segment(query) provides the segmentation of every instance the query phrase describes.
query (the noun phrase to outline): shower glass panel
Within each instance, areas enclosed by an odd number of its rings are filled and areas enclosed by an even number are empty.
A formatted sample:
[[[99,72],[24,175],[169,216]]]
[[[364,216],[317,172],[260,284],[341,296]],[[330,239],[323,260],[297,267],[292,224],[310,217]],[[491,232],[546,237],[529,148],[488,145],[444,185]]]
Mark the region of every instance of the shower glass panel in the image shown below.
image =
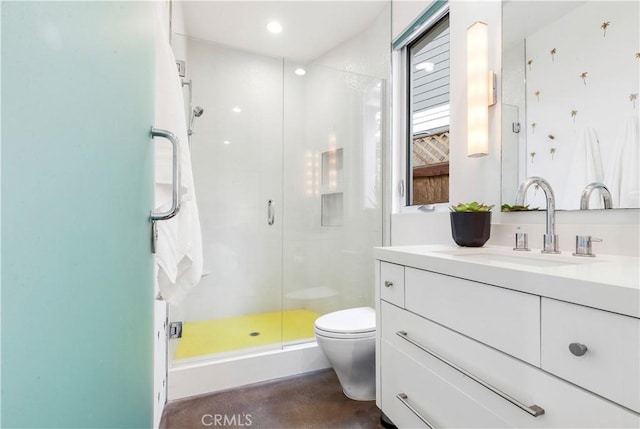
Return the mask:
[[[300,64],[285,60],[284,95],[284,154],[285,212],[283,255],[283,309],[306,309],[318,314],[349,308],[373,305],[374,279],[372,247],[382,245],[382,217],[380,183],[384,81],[380,78],[342,70],[318,64],[307,65],[303,77],[294,73]],[[283,328],[285,333],[296,328],[294,322],[285,320]]]
[[[282,264],[282,60],[245,52],[206,41],[186,39],[188,77],[194,83],[193,104],[203,106],[204,112],[195,122],[191,143],[193,171],[203,235],[204,271],[201,282],[177,305],[171,307],[171,320],[183,322],[182,339],[170,342],[170,357],[177,363],[281,348],[282,344],[281,268]],[[273,224],[268,223],[269,209],[273,217]]]

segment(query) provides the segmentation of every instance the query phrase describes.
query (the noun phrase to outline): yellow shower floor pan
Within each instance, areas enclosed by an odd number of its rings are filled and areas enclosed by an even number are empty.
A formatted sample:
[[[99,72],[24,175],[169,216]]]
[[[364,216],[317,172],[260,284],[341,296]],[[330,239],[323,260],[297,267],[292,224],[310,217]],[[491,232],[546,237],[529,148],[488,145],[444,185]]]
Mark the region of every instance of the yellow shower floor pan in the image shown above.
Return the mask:
[[[182,359],[249,348],[259,347],[282,342],[286,343],[314,338],[314,322],[321,314],[306,310],[287,310],[289,311],[264,313],[221,319],[192,322],[184,322],[182,336],[179,340],[174,359]]]

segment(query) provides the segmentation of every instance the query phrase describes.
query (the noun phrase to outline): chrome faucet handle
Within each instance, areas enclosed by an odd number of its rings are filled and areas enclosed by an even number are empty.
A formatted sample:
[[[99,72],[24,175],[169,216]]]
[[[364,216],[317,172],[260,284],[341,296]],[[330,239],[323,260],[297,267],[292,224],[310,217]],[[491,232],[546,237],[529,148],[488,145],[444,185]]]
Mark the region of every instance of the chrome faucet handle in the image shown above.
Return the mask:
[[[578,235],[576,238],[576,250],[573,254],[574,256],[589,257],[593,257],[597,256],[592,252],[592,242],[602,242],[603,240],[599,238],[594,238],[591,236],[582,236]]]
[[[540,253],[559,254],[562,252],[559,249],[559,239],[557,234],[543,234],[543,248]]]
[[[524,232],[517,232],[515,235],[516,243],[516,247],[513,248],[513,250],[518,251],[528,251],[532,250],[528,247],[528,233]]]

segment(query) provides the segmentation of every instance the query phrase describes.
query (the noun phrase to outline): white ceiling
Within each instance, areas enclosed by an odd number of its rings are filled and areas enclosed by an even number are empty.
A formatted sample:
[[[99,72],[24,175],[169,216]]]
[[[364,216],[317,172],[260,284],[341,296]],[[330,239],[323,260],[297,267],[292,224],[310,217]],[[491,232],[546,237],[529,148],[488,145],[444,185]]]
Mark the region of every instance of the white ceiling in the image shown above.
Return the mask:
[[[307,63],[361,32],[379,15],[383,8],[389,4],[389,0],[359,1],[247,1],[237,0],[235,1],[181,1],[185,22],[187,36],[203,39],[245,50],[275,57],[282,57],[303,63]],[[273,20],[280,22],[284,28],[281,34],[271,34],[266,29],[267,23]]]

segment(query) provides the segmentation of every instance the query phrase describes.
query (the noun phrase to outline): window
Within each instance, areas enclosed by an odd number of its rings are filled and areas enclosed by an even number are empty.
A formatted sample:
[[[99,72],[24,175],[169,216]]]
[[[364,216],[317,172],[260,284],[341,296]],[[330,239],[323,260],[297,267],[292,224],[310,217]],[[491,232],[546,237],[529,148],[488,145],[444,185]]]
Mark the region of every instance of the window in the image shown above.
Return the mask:
[[[422,205],[449,202],[449,113],[450,109],[449,98],[450,67],[449,54],[450,41],[449,34],[449,18],[447,14],[406,47],[406,62],[408,97],[407,113],[407,181],[409,188],[407,195],[407,205]]]

